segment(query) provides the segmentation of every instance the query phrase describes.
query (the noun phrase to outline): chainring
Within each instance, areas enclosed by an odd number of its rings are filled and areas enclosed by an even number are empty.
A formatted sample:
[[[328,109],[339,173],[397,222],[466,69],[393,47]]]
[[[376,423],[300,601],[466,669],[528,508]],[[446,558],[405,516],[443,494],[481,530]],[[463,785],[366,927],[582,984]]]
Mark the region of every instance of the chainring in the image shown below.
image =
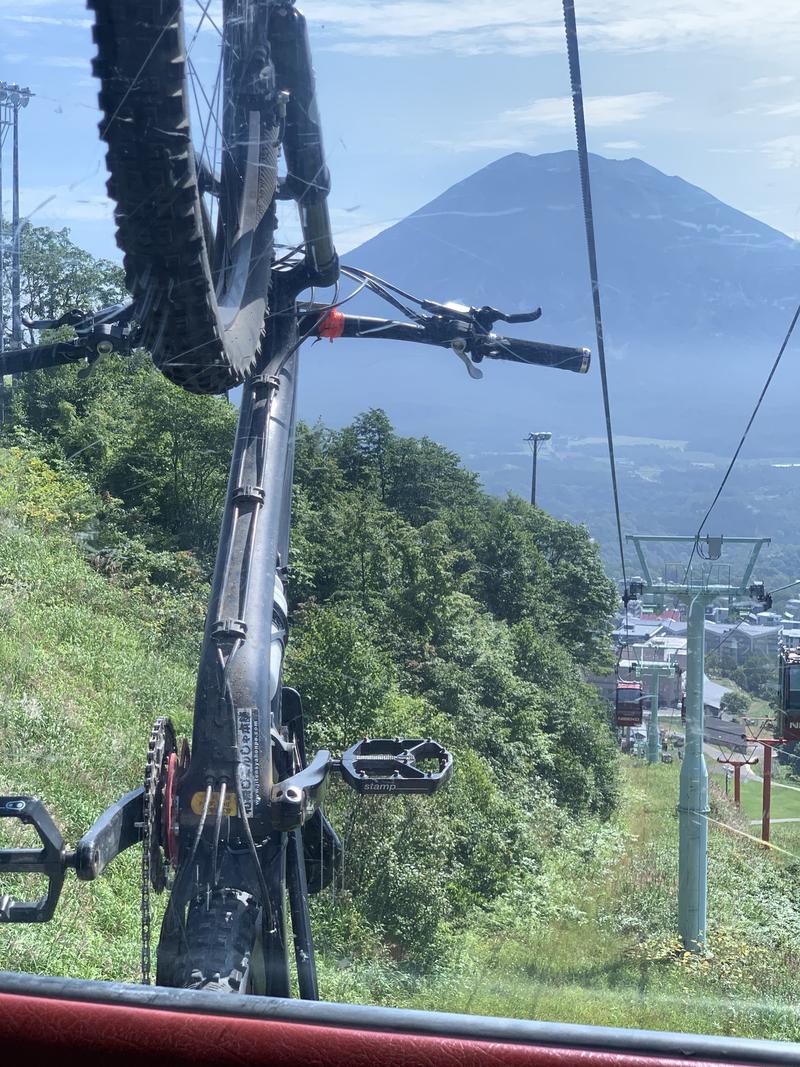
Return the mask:
[[[177,791],[180,780],[189,765],[190,752],[188,742],[183,739],[179,753],[174,728],[169,717],[158,717],[150,736],[144,779],[142,819],[141,931],[142,935],[141,952],[142,982],[149,985],[151,960],[151,921],[150,890],[161,893],[168,885],[177,861],[178,849]]]
[[[164,792],[171,756],[177,752],[176,736],[170,718],[160,716],[155,723],[150,737],[144,778],[142,884],[143,891],[151,886],[155,892],[160,893],[166,888],[168,868],[164,855],[163,824]]]
[[[170,752],[166,762],[166,767],[159,790],[161,813],[160,827],[162,848],[172,871],[177,870],[179,836],[178,813],[178,786],[189,765],[190,749],[187,740],[183,739],[180,744],[180,751]]]

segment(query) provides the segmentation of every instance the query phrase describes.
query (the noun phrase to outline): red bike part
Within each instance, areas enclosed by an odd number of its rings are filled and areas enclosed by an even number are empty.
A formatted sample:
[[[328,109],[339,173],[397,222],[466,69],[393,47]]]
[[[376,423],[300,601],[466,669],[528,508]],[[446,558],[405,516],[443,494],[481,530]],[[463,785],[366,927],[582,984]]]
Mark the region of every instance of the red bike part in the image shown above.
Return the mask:
[[[176,751],[169,754],[163,789],[162,812],[162,838],[163,846],[169,860],[173,867],[177,865],[178,849],[178,843],[176,829],[176,809],[177,791],[178,757]]]
[[[319,338],[327,337],[331,342],[335,339],[343,335],[345,324],[345,314],[336,309],[330,309],[317,326],[316,331]]]

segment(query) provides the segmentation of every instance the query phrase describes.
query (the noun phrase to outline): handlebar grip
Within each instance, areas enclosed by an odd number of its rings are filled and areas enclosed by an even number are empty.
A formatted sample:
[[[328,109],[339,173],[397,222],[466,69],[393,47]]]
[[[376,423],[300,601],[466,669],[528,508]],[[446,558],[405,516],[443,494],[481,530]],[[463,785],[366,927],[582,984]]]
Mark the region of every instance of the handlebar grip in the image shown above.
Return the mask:
[[[535,365],[546,366],[584,374],[590,369],[591,353],[588,348],[574,348],[489,334],[476,340],[472,346],[472,353],[479,358],[490,358]]]

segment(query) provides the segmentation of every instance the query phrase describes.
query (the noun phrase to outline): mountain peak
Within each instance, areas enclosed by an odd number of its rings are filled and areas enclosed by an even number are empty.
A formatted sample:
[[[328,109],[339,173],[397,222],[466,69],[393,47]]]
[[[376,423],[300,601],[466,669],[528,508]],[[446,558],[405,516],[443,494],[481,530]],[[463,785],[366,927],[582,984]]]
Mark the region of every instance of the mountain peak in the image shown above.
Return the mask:
[[[637,435],[646,424],[648,436],[687,440],[702,432],[716,437],[745,394],[762,387],[765,366],[796,305],[796,281],[800,267],[800,244],[676,176],[670,176],[638,158],[619,160],[592,154],[590,160],[605,338],[618,433]],[[519,312],[542,306],[542,319],[528,326],[515,326],[509,334],[561,344],[593,346],[595,330],[576,151],[539,154],[511,153],[485,166],[351,253],[354,262],[420,297]],[[489,367],[479,389],[448,356],[406,347],[400,360],[383,351],[366,361],[364,340],[349,362],[332,365],[329,378],[318,377],[319,411],[327,414],[325,392],[334,392],[344,373],[351,414],[384,397],[391,414],[415,432],[425,423],[419,412],[426,410],[450,441],[494,440],[507,431],[519,436],[552,414],[561,434],[583,437],[604,433],[596,369],[585,378],[500,364]],[[800,373],[791,362],[780,369],[788,405],[800,386]],[[377,314],[386,314],[385,305],[371,305]]]
[[[793,299],[800,252],[797,242],[677,176],[671,176],[639,158],[613,159],[590,154],[593,200],[603,296],[610,337],[622,350],[646,340],[648,347],[737,346],[772,329]],[[533,296],[545,309],[555,341],[592,329],[593,318],[587,297],[585,236],[576,150],[541,154],[510,153],[486,165],[355,251],[363,265],[409,289],[517,310],[529,305]]]

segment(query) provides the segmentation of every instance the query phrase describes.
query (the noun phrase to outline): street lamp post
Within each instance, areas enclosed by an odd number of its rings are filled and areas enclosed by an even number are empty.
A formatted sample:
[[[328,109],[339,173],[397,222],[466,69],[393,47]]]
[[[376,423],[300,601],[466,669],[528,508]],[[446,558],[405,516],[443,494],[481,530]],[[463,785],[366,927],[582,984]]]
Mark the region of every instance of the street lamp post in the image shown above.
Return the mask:
[[[531,448],[532,454],[532,464],[531,495],[530,502],[533,507],[536,503],[536,487],[538,446],[540,442],[546,442],[552,438],[552,433],[548,432],[538,432],[529,434],[526,440]]]
[[[29,88],[22,88],[18,85],[0,81],[0,352],[4,351],[5,299],[3,288],[6,278],[6,257],[10,251],[11,338],[12,348],[20,347],[22,339],[20,245],[19,165],[19,109],[27,107],[33,95]],[[8,234],[2,211],[3,193],[2,155],[8,131],[11,131],[12,149],[12,213],[10,234]],[[0,425],[4,420],[7,397],[4,377],[0,377]]]

